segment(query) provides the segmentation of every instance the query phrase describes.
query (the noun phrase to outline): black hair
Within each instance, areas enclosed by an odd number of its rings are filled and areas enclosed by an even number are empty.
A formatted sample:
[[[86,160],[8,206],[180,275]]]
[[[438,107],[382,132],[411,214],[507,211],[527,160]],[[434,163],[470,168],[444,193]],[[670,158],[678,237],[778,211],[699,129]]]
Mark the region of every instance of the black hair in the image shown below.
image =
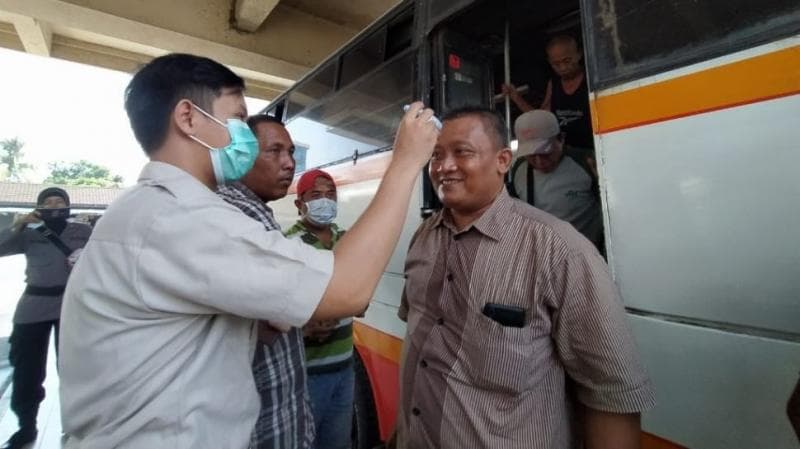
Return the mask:
[[[246,122],[250,129],[255,133],[258,125],[265,123],[273,123],[282,126],[286,125],[279,119],[275,117],[264,114],[251,115],[253,116],[248,117]]]
[[[244,80],[226,67],[208,58],[185,54],[168,54],[154,59],[135,74],[125,91],[125,107],[135,136],[148,156],[162,145],[166,136],[169,124],[169,118],[176,104],[183,99],[188,99],[201,108],[211,113],[213,100],[221,95],[223,88],[244,89]]]
[[[499,150],[509,146],[507,130],[505,122],[496,112],[488,108],[481,106],[465,106],[450,111],[443,116],[442,123],[468,116],[475,116],[481,119],[485,131],[492,139]]]

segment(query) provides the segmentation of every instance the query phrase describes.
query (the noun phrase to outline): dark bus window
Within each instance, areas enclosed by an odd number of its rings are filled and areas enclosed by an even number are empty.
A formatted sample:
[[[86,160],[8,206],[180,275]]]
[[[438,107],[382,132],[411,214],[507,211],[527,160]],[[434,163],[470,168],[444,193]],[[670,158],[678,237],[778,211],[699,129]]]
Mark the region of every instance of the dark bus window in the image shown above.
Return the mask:
[[[381,64],[385,59],[386,33],[385,27],[378,30],[371,35],[367,37],[356,46],[345,53],[342,58],[342,65],[340,86],[345,86]]]
[[[410,9],[388,24],[385,57],[387,60],[411,46],[413,34],[413,10]]]
[[[289,105],[286,117],[287,120],[291,119],[295,114],[323,98],[334,90],[336,71],[336,61],[332,60],[319,70],[312,76],[300,82],[297,86],[291,93],[289,97]]]
[[[590,0],[583,3],[588,7],[585,16],[588,20],[590,68],[594,88],[606,87],[630,79],[639,78],[754,46],[785,36],[793,35],[800,30],[800,2],[796,0],[678,0],[647,2],[639,0]]]
[[[427,2],[428,4],[428,29],[434,28],[439,22],[452,15],[452,14],[470,4],[475,2],[475,0],[431,0]]]
[[[304,110],[287,123],[287,128],[294,139],[307,147],[305,158],[305,168],[313,168],[352,158],[356,151],[359,156],[391,147],[395,131],[403,114],[402,107],[412,101],[414,51],[407,51],[378,69],[335,93],[326,100]]]

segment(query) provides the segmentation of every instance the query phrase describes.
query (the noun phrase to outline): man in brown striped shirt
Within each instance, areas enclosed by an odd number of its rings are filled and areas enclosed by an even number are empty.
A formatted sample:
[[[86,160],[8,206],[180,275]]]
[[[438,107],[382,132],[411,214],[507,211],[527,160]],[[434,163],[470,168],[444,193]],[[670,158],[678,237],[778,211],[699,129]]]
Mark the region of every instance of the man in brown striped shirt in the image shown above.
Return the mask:
[[[548,448],[639,448],[640,412],[655,405],[650,382],[639,362],[622,303],[606,265],[594,246],[569,224],[508,196],[502,183],[513,155],[506,145],[504,124],[493,112],[480,109],[463,109],[447,115],[433,155],[428,174],[445,208],[424,222],[413,237],[406,263],[406,284],[399,315],[408,323],[401,376],[401,394],[397,433],[398,446],[410,449],[435,448]]]

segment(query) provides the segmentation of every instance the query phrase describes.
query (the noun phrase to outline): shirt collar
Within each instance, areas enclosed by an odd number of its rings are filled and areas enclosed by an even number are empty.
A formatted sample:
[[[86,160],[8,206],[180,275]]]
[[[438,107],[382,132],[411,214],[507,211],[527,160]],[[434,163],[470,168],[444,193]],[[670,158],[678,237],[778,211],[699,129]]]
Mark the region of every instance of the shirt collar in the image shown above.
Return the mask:
[[[161,186],[175,196],[190,199],[196,198],[205,199],[218,197],[208,187],[186,171],[174,165],[157,161],[150,161],[145,165],[140,174],[138,181],[139,184],[144,185]]]
[[[500,240],[502,233],[503,227],[507,221],[507,217],[511,209],[513,201],[504,186],[495,198],[491,206],[476,220],[461,231],[457,231],[446,209],[441,210],[433,219],[433,227],[444,226],[454,235],[466,233],[473,229],[494,240]]]
[[[231,183],[219,186],[217,190],[224,195],[235,195],[244,198],[253,203],[261,205],[271,212],[272,210],[264,200],[263,200],[242,182],[236,181]]]

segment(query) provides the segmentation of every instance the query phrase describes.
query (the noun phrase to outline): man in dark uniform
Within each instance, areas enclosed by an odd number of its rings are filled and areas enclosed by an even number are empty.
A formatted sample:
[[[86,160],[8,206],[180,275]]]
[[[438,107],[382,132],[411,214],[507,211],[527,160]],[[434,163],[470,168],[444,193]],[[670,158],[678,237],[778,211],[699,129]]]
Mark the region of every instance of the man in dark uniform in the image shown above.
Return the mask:
[[[589,102],[589,96],[580,48],[574,37],[567,35],[558,35],[551,39],[546,46],[546,51],[549,64],[557,76],[551,79],[548,83],[544,100],[538,109],[548,110],[554,113],[558,119],[561,130],[565,137],[565,143],[573,148],[594,149]],[[536,109],[521,96],[513,85],[505,84],[502,89],[522,112],[530,111]]]
[[[46,374],[47,356],[51,330],[55,329],[57,343],[62,298],[71,267],[77,258],[77,251],[86,245],[92,230],[87,224],[68,222],[70,201],[67,191],[54,186],[43,190],[38,196],[35,210],[16,219],[10,228],[0,231],[0,257],[10,255],[25,254],[27,260],[26,275],[26,288],[17,305],[13,321],[13,330],[10,339],[10,361],[13,366],[11,408],[17,415],[20,429],[7,441],[3,448],[18,449],[36,440],[37,432],[36,419],[40,403],[46,397],[43,385]]]

